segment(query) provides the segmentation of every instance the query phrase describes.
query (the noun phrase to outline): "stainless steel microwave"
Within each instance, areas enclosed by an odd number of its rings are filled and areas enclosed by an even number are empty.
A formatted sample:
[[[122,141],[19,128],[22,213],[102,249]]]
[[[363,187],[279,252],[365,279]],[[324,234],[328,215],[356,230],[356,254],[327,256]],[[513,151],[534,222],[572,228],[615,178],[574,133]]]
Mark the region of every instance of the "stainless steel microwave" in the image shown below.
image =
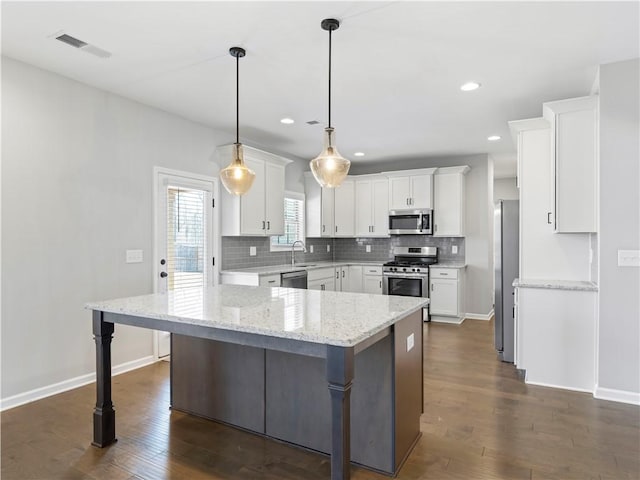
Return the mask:
[[[389,234],[416,234],[429,235],[433,234],[433,228],[432,219],[433,213],[432,209],[408,209],[406,210],[395,210],[389,211]]]

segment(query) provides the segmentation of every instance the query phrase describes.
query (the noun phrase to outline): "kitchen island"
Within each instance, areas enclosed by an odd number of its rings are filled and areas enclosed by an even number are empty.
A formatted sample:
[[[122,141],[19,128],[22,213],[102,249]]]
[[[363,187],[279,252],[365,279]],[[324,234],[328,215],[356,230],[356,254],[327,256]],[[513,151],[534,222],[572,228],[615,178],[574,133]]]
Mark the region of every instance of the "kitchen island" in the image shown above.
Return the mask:
[[[429,299],[418,298],[233,285],[220,285],[205,289],[194,289],[90,303],[87,308],[92,309],[97,361],[97,400],[94,412],[94,446],[105,447],[115,441],[115,416],[111,396],[111,363],[110,346],[115,323],[172,332],[171,383],[171,407],[331,455],[331,479],[349,479],[350,462],[392,475],[398,471],[420,435],[419,418],[422,411],[422,309]]]

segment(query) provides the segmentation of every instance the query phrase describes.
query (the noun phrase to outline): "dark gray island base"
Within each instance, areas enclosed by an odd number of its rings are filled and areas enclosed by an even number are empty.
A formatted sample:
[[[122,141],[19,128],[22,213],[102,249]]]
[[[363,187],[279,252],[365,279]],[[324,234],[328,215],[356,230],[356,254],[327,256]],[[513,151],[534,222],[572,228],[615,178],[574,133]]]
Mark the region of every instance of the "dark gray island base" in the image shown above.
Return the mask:
[[[331,455],[331,480],[350,479],[350,462],[392,475],[396,473],[420,436],[419,419],[422,409],[422,308],[428,301],[416,298],[274,288],[223,285],[195,291],[148,295],[87,304],[93,311],[93,329],[96,345],[97,398],[93,416],[93,445],[102,448],[116,441],[115,413],[111,396],[111,342],[115,323],[172,332],[171,407]]]
[[[171,405],[174,409],[222,422],[320,452],[331,455],[332,437],[332,396],[338,404],[338,411],[350,392],[350,456],[353,463],[390,475],[397,472],[420,436],[419,419],[422,412],[422,313],[417,311],[392,326],[388,334],[347,360],[353,381],[350,385],[331,384],[326,360],[322,358],[172,334],[171,381]],[[407,353],[407,337],[413,333],[415,346]]]

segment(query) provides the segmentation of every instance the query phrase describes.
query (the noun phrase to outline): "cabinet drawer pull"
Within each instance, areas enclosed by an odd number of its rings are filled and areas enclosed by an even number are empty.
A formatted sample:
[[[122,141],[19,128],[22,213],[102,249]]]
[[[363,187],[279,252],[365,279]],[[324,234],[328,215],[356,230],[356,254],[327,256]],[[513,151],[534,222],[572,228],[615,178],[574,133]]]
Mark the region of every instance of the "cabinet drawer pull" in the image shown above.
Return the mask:
[[[274,283],[277,281],[273,280],[269,280],[268,283]]]

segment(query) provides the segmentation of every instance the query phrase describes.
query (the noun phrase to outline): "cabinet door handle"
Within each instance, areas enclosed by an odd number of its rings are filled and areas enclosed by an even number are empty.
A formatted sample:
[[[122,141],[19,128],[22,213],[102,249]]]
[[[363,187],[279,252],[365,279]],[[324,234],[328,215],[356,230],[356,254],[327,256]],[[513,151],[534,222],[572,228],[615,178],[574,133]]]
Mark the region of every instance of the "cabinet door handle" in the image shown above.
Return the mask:
[[[406,201],[406,205],[409,205],[409,199],[407,196]]]
[[[335,229],[336,234],[338,231],[338,227],[336,224]]]
[[[437,224],[434,224],[434,232],[437,232]]]
[[[267,222],[263,221],[262,222],[262,229],[265,230],[265,223]]]
[[[382,280],[380,280],[379,283],[379,288],[382,288]]]
[[[325,225],[323,225],[322,227],[322,231],[324,234],[325,230]]]
[[[374,224],[371,228],[372,230],[370,231],[375,232],[375,226]]]
[[[345,270],[342,270],[342,278],[345,278]]]
[[[267,221],[267,230],[270,230],[270,221]]]
[[[553,223],[551,221],[551,216],[552,212],[548,212],[547,217],[547,223],[549,224]]]
[[[341,278],[338,276],[340,275],[338,270],[337,272],[336,270],[336,279],[337,279]]]
[[[431,286],[431,291],[434,291],[434,285],[436,285],[432,283]]]

